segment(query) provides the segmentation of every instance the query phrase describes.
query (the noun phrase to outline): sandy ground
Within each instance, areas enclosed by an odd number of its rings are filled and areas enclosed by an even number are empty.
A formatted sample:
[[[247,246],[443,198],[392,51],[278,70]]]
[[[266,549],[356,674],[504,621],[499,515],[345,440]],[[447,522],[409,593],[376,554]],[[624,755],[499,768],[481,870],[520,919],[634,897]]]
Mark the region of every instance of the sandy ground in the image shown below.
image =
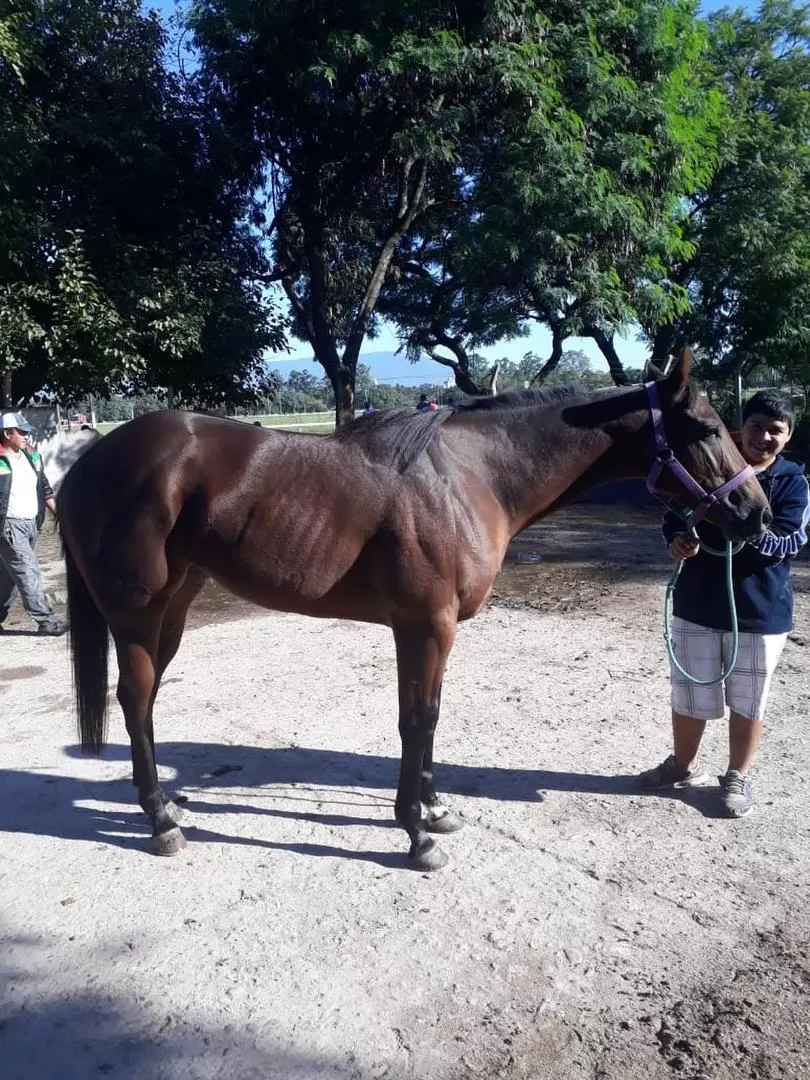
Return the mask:
[[[564,512],[518,540],[489,609],[462,629],[447,675],[437,750],[439,784],[467,827],[442,841],[452,863],[435,876],[405,870],[406,836],[391,823],[398,760],[393,643],[385,629],[256,612],[213,591],[204,596],[158,699],[156,721],[162,774],[169,789],[187,796],[187,850],[172,860],[154,858],[129,779],[128,748],[117,706],[104,759],[83,759],[75,748],[66,642],[12,633],[0,640],[0,935],[0,1075],[3,1080],[78,1080],[100,1076],[154,1080],[272,1080],[276,1078],[630,1080],[810,1077],[808,849],[810,814],[806,717],[810,564],[798,563],[798,621],[774,685],[770,724],[755,777],[760,807],[742,823],[716,817],[714,787],[679,797],[641,795],[631,776],[667,753],[667,678],[660,627],[666,573],[653,514],[586,508]],[[61,570],[53,537],[44,536],[41,550],[50,590],[60,596]],[[723,768],[725,731],[720,726],[707,737],[706,764]]]

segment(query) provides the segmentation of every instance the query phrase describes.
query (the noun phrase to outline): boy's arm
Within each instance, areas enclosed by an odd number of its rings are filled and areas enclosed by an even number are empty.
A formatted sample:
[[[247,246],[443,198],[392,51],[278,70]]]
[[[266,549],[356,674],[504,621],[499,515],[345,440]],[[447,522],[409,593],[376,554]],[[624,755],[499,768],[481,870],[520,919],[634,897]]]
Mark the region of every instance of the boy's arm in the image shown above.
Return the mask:
[[[686,533],[687,531],[687,526],[683,518],[671,511],[667,511],[664,516],[662,524],[662,530],[667,546],[669,546],[676,535]]]
[[[805,476],[796,474],[778,500],[771,503],[774,520],[766,533],[749,542],[759,553],[769,559],[777,560],[796,555],[801,548],[807,541],[807,527],[810,520],[810,490]]]

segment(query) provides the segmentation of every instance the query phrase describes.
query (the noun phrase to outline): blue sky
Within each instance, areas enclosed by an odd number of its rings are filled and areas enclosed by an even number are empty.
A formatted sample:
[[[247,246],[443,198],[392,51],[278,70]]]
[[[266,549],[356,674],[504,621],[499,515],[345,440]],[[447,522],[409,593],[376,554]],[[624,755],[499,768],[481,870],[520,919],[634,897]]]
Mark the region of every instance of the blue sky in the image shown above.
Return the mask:
[[[547,357],[551,348],[550,334],[543,327],[536,327],[529,335],[480,350],[491,361],[505,357],[512,360],[519,360],[528,350]],[[648,351],[646,344],[637,340],[634,335],[630,334],[617,340],[617,351],[624,364],[630,367],[642,367],[647,357]],[[607,366],[595,343],[590,339],[568,338],[565,346],[567,350],[579,349],[592,359],[593,368],[607,371]],[[360,353],[395,351],[398,343],[393,331],[386,329],[373,341],[367,340]],[[759,4],[750,0],[729,4],[719,0],[705,0],[701,5],[701,13],[707,14],[725,7],[742,7],[751,11],[756,10]],[[312,352],[309,346],[299,342],[291,341],[292,352],[283,361],[300,367],[302,361],[311,360]],[[157,9],[166,18],[179,7],[185,7],[188,0],[154,0],[150,3],[146,0],[144,7]],[[441,373],[446,377],[447,369],[434,364],[437,374]],[[409,364],[403,357],[403,375],[408,373]],[[274,364],[283,358],[273,357]]]

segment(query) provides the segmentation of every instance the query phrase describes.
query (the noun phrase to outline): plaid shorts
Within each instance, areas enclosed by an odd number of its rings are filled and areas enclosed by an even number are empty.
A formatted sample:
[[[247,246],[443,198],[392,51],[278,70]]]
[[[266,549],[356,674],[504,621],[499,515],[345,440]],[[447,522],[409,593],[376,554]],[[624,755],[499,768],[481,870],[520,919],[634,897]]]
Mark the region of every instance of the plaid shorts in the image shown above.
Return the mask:
[[[737,662],[728,679],[713,686],[701,686],[690,682],[671,664],[672,707],[675,712],[703,720],[717,719],[724,715],[726,705],[739,715],[753,721],[763,720],[772,677],[787,639],[787,633],[767,635],[740,632]],[[672,623],[672,642],[675,655],[682,666],[697,679],[717,678],[721,671],[721,663],[729,663],[732,645],[732,634],[698,625],[675,616]]]

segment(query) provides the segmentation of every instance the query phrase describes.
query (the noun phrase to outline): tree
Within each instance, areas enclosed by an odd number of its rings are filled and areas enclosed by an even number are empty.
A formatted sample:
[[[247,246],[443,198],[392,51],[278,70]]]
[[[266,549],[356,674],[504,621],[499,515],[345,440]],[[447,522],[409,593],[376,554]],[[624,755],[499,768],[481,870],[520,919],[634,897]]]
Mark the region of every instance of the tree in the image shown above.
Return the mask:
[[[556,366],[550,368],[538,354],[527,352],[518,362],[502,360],[498,362],[498,390],[521,389],[533,385],[544,385],[554,386],[578,384],[588,389],[594,389],[613,384],[610,375],[606,372],[598,372],[593,370],[590,358],[580,350],[564,350]]]
[[[201,62],[200,91],[240,146],[243,182],[264,197],[267,239],[275,262],[270,279],[280,281],[290,303],[295,334],[309,343],[335,389],[339,423],[352,415],[359,349],[381,311],[396,318],[413,350],[444,344],[416,331],[424,285],[440,308],[435,321],[444,335],[458,340],[446,304],[459,322],[466,306],[474,311],[463,358],[449,358],[458,383],[473,392],[481,388],[470,375],[469,350],[519,332],[527,319],[556,315],[569,291],[586,307],[578,317],[614,323],[628,306],[623,293],[643,291],[636,279],[652,276],[660,248],[678,240],[667,218],[688,171],[697,168],[698,101],[676,108],[694,47],[690,8],[680,0],[635,0],[607,8],[601,3],[549,6],[534,3],[456,5],[445,0],[374,0],[246,3],[242,0],[197,0],[188,19]],[[514,256],[527,232],[538,241],[525,263]],[[568,213],[548,212],[562,198]],[[559,271],[571,264],[571,274],[558,281]],[[606,234],[613,244],[601,254]]]
[[[522,14],[542,19],[541,73],[532,83],[531,96],[513,94],[502,110],[487,109],[487,130],[469,144],[452,193],[429,210],[432,220],[413,232],[397,262],[401,286],[381,307],[396,323],[413,357],[421,350],[451,367],[459,380],[467,379],[469,350],[521,334],[532,320],[546,325],[553,335],[548,371],[560,362],[564,342],[569,335],[592,335],[605,355],[616,383],[627,381],[612,342],[614,333],[637,320],[653,326],[676,317],[689,304],[686,290],[669,280],[668,265],[692,253],[683,231],[683,200],[708,179],[716,160],[715,144],[722,117],[720,96],[702,80],[704,33],[693,17],[691,4],[639,2],[615,4],[585,3],[552,15],[534,5],[522,5]]]
[[[738,10],[711,17],[710,59],[713,86],[726,97],[728,119],[720,146],[721,163],[709,182],[696,190],[690,204],[689,225],[693,254],[673,266],[672,279],[691,296],[691,309],[674,323],[650,333],[656,357],[675,352],[683,341],[697,342],[704,354],[704,375],[710,378],[735,374],[740,378],[758,365],[784,369],[789,362],[801,367],[810,353],[810,32],[809,8],[781,0],[765,0],[757,16]]]
[[[0,221],[4,241],[0,254],[0,361],[8,393],[12,375],[14,403],[45,387],[64,393],[131,391],[169,384],[188,403],[233,400],[262,388],[262,353],[269,347],[283,347],[283,328],[254,278],[267,268],[256,240],[243,221],[248,205],[228,182],[230,148],[214,117],[199,114],[163,61],[165,33],[156,14],[142,15],[137,0],[26,0],[0,23]]]

